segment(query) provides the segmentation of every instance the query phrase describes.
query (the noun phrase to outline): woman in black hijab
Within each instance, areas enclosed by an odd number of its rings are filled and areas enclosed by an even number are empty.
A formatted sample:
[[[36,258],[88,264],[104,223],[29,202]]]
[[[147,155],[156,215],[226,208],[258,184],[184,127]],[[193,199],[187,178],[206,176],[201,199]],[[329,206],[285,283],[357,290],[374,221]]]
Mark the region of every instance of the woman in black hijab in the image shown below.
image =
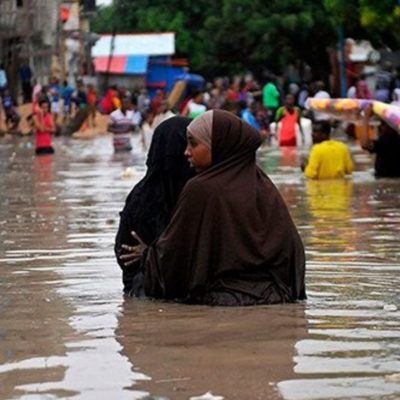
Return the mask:
[[[232,306],[294,302],[305,298],[305,258],[303,245],[285,204],[277,189],[266,175],[257,167],[255,154],[262,140],[258,132],[246,123],[230,113],[220,110],[211,110],[196,119],[188,126],[188,145],[185,153],[193,166],[199,174],[188,182],[181,194],[171,222],[155,244],[149,247],[144,264],[144,287],[146,296],[203,304]]]
[[[147,159],[147,171],[145,177],[135,186],[126,199],[125,205],[120,215],[120,222],[115,241],[115,253],[119,264],[123,272],[124,292],[138,295],[142,295],[142,287],[143,275],[139,267],[140,261],[130,262],[124,255],[126,248],[139,244],[132,235],[133,230],[147,246],[159,237],[170,221],[172,213],[180,193],[187,180],[194,175],[184,154],[186,143],[186,129],[192,119],[180,117],[172,117],[159,125],[154,133]]]

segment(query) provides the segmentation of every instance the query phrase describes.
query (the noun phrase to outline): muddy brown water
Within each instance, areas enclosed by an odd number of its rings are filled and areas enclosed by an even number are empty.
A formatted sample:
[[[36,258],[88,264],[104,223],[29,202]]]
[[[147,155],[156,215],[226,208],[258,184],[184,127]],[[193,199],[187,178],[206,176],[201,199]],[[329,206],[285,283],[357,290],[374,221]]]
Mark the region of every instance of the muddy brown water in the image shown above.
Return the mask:
[[[118,220],[118,213],[129,190],[143,176],[145,156],[136,137],[132,155],[113,155],[110,137],[104,136],[88,142],[57,138],[55,156],[34,157],[29,139],[0,138],[0,399],[194,399],[209,392],[203,399],[285,399],[289,400],[348,399],[388,400],[400,398],[400,207],[400,180],[374,180],[371,158],[352,145],[357,171],[351,181],[306,182],[296,166],[305,150],[265,149],[259,153],[259,163],[281,190],[305,243],[308,262],[307,276],[308,300],[303,304],[227,309],[124,299],[121,293],[120,272],[113,258],[113,242]],[[133,170],[123,178],[123,171],[132,166]]]

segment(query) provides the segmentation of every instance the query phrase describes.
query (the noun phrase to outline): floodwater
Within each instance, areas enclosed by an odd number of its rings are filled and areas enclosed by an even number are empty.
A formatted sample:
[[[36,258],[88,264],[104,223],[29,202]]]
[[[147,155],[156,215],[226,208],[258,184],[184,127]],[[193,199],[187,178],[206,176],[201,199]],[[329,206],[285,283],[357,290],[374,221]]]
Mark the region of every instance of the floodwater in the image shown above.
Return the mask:
[[[306,182],[297,167],[301,155],[308,151],[265,149],[260,153],[259,162],[282,192],[305,243],[308,262],[307,276],[308,300],[303,304],[237,308],[213,308],[124,299],[121,293],[120,271],[113,257],[113,241],[118,222],[118,213],[128,192],[143,174],[145,157],[136,138],[136,150],[130,155],[113,155],[110,136],[103,136],[89,142],[62,138],[55,140],[57,155],[35,158],[28,139],[0,139],[0,399],[40,399],[283,399],[287,400],[346,399],[388,400],[400,398],[400,206],[400,180],[374,180],[371,158],[352,145],[357,171],[351,181]],[[131,173],[122,173],[132,165]]]

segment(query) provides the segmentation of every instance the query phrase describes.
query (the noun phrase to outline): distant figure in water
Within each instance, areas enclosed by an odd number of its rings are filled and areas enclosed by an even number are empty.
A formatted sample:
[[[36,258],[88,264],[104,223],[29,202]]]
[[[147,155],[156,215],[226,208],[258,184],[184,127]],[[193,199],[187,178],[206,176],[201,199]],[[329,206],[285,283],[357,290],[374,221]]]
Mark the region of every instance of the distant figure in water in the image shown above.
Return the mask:
[[[131,141],[131,137],[134,129],[134,123],[133,118],[134,114],[131,108],[131,101],[129,97],[124,97],[121,102],[121,108],[114,111],[110,114],[110,120],[108,126],[108,131],[113,133],[113,141],[114,151],[117,152],[132,151]]]
[[[381,121],[379,128],[379,137],[375,140],[370,140],[368,134],[369,122],[372,111],[372,106],[368,106],[364,112],[364,121],[363,128],[360,140],[362,148],[375,155],[375,176],[378,178],[400,178],[400,133],[395,130],[384,121]]]
[[[136,296],[144,296],[143,283],[144,276],[140,266],[140,260],[135,260],[136,256],[132,256],[129,251],[131,247],[139,243],[136,233],[146,245],[150,245],[153,241],[157,239],[170,222],[172,213],[182,189],[188,179],[194,176],[194,172],[191,168],[184,154],[186,146],[186,129],[192,119],[181,117],[172,117],[160,124],[156,129],[153,136],[147,159],[147,171],[145,176],[133,189],[126,199],[124,208],[120,214],[120,222],[118,231],[115,241],[115,253],[119,264],[123,272],[123,278],[124,292]],[[134,230],[135,235],[131,235]]]
[[[295,106],[295,97],[291,94],[287,94],[285,101],[285,105],[281,107],[277,110],[275,119],[277,124],[277,135],[279,142],[280,146],[297,146],[296,135],[296,131],[298,125],[304,143],[304,135],[301,123],[301,112],[300,108]]]
[[[293,302],[306,298],[305,287],[305,258],[303,244],[282,197],[271,181],[256,165],[256,151],[263,140],[255,129],[229,112],[221,110],[210,110],[194,120],[188,127],[186,156],[198,175],[187,183],[180,196],[170,223],[158,240],[146,249],[143,264],[145,295],[152,297],[189,303],[228,306],[241,306]]]
[[[309,158],[306,164],[302,166],[306,177],[312,179],[335,179],[342,178],[346,175],[352,174],[353,168],[353,164],[348,147],[344,143],[330,139],[330,135],[331,127],[329,121],[320,121],[313,124],[313,142],[314,144],[311,150]]]
[[[56,129],[52,114],[50,110],[50,102],[46,99],[40,99],[39,102],[39,109],[34,113],[33,118],[35,134],[35,151],[36,155],[53,154],[55,149],[52,146],[52,137],[56,130]]]

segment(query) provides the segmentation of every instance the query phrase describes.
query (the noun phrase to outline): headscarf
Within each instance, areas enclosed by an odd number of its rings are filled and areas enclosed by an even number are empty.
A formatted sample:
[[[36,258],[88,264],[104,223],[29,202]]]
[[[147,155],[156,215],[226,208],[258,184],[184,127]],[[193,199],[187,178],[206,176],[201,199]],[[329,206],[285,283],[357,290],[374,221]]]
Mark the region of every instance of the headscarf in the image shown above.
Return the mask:
[[[186,143],[186,129],[191,120],[183,117],[172,117],[159,125],[155,130],[146,162],[147,168],[146,174],[142,180],[136,184],[126,199],[125,205],[120,215],[120,222],[115,241],[115,251],[118,263],[124,271],[123,276],[126,291],[128,291],[135,268],[131,266],[126,269],[117,257],[121,254],[121,244],[135,245],[135,242],[130,231],[135,231],[144,242],[149,245],[159,236],[168,224],[180,193],[185,184],[194,174],[184,154]]]
[[[212,125],[213,123],[213,110],[211,110],[206,112],[192,121],[188,126],[187,131],[195,138],[200,142],[206,145],[210,150],[211,148]]]
[[[305,298],[305,259],[303,245],[284,202],[278,191],[271,181],[256,165],[255,153],[262,140],[256,130],[229,112],[214,109],[212,128],[212,166],[189,181],[182,192],[170,224],[157,241],[149,249],[145,263],[145,294],[153,297],[216,305],[243,305],[291,302]]]

